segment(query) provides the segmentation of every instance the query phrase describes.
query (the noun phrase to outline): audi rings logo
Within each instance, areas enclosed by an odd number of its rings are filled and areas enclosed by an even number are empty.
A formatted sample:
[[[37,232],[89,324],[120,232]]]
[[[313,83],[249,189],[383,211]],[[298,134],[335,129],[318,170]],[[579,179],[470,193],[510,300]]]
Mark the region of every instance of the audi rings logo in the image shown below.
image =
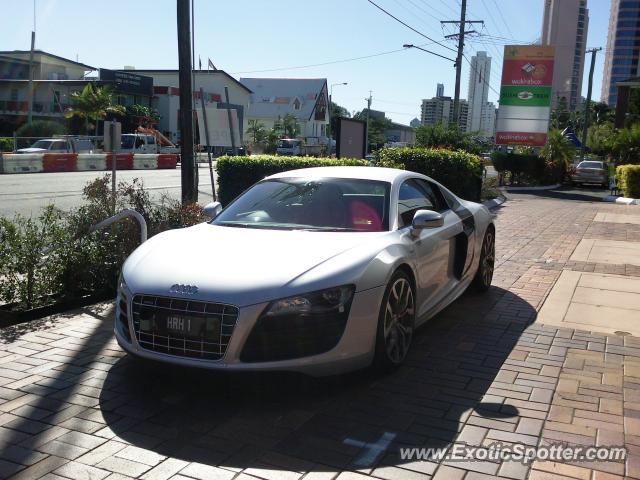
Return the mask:
[[[197,286],[178,284],[173,284],[168,292],[173,293],[189,295],[192,295],[198,292],[198,288]]]

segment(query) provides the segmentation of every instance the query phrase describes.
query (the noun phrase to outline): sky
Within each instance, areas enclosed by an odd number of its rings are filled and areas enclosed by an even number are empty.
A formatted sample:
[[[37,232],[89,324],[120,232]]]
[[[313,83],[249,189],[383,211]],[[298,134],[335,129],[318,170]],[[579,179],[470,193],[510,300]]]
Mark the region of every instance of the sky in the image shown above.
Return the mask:
[[[403,44],[415,44],[447,57],[455,57],[455,41],[443,39],[444,35],[454,33],[451,26],[442,27],[439,21],[459,18],[459,0],[374,0],[377,4],[415,29],[419,34],[398,23],[366,0],[194,0],[196,64],[199,56],[205,69],[209,57],[215,65],[236,77],[326,78],[329,84],[349,83],[333,86],[333,101],[354,112],[366,107],[366,96],[372,95],[372,109],[384,111],[394,121],[407,124],[420,114],[421,99],[435,96],[437,83],[445,83],[445,94],[453,97],[455,74],[452,62],[416,49],[403,49]],[[115,69],[131,66],[141,69],[177,68],[176,0],[171,0],[35,0],[36,48],[97,67]],[[468,0],[467,19],[485,21],[484,27],[475,25],[480,34],[469,38],[464,47],[468,60],[479,50],[488,51],[492,64],[489,101],[497,102],[504,44],[535,42],[541,36],[543,0]],[[30,31],[34,25],[34,1],[0,0],[15,21],[5,22],[0,30],[0,49],[30,49]],[[592,97],[599,100],[611,0],[587,0],[590,16],[587,47],[604,47],[597,57]],[[469,65],[465,60],[462,71],[461,96],[466,99]],[[586,96],[588,67],[586,67],[582,94]]]

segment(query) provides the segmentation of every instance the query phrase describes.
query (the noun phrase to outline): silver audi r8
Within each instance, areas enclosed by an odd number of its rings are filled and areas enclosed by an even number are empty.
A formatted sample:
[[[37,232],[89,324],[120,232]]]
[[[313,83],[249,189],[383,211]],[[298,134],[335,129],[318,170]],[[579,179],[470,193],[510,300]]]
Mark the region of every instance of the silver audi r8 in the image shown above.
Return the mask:
[[[259,181],[223,209],[217,202],[206,207],[213,220],[193,227],[163,232],[143,244],[130,256],[123,267],[116,306],[115,335],[122,348],[138,357],[190,366],[234,370],[290,370],[316,375],[336,374],[373,365],[385,369],[400,365],[408,354],[414,330],[461,295],[471,285],[479,291],[488,290],[493,276],[495,231],[491,213],[482,205],[462,200],[429,177],[403,170],[369,167],[321,167],[284,172]]]

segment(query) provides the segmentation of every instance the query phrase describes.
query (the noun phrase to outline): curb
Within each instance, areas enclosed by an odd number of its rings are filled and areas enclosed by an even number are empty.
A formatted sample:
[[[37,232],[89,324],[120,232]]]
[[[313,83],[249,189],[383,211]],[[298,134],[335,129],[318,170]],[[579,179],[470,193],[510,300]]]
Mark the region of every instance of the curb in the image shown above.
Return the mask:
[[[552,190],[561,187],[561,184],[553,184],[555,185],[543,186],[520,187],[508,187],[504,186],[498,188],[501,190],[504,191],[525,191],[548,190]]]
[[[617,196],[611,195],[610,195],[603,198],[603,201],[612,203],[628,205],[640,205],[640,199],[636,199]]]
[[[485,201],[481,203],[490,210],[493,210],[507,201],[507,199],[504,195],[500,195],[502,196],[496,198]]]

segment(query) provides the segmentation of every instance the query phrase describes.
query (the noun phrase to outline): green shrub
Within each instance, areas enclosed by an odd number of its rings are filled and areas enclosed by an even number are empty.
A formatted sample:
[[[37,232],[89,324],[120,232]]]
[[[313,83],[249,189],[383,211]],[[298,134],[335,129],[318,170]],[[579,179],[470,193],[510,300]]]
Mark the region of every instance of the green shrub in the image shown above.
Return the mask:
[[[632,198],[640,198],[640,165],[621,165],[617,167],[616,172],[617,182],[619,189],[623,191],[625,197]]]
[[[355,166],[365,166],[370,165],[368,161],[357,159],[336,159],[309,157],[293,157],[261,155],[248,156],[225,156],[218,158],[216,165],[219,189],[218,196],[221,203],[225,206],[250,186],[270,175],[290,170],[313,167],[346,165]]]
[[[28,218],[18,215],[11,220],[0,217],[0,303],[18,303],[22,308],[31,309],[48,303],[47,296],[59,292],[61,286],[59,274],[63,268],[61,255],[56,250],[46,251],[49,246],[64,246],[69,236],[59,211],[52,207],[47,207],[37,219]]]
[[[3,152],[12,152],[13,150],[13,139],[11,138],[0,138],[0,151]]]
[[[50,296],[74,298],[93,292],[115,292],[117,277],[124,261],[139,244],[139,225],[131,218],[96,232],[88,233],[91,226],[112,215],[112,200],[110,175],[106,175],[87,184],[83,192],[83,206],[69,212],[63,212],[51,206],[46,208],[40,218],[34,219],[17,216],[12,219],[0,217],[0,303],[18,303],[18,310],[33,308],[51,302]],[[149,237],[167,229],[189,226],[206,220],[199,205],[182,206],[178,201],[164,197],[157,204],[152,202],[141,181],[135,179],[131,182],[120,182],[116,194],[116,211],[130,208],[135,209],[146,218]]]
[[[478,201],[480,198],[483,168],[481,159],[476,155],[460,150],[455,150],[423,148],[388,148],[377,151],[378,166],[397,168],[401,168],[426,175],[441,183],[457,195],[467,200]]]
[[[544,185],[557,183],[562,177],[563,172],[562,166],[559,166],[552,162],[547,162],[544,158],[534,154],[516,153],[493,152],[491,157],[494,168],[500,173],[510,178],[512,184],[526,183],[528,185]]]
[[[66,133],[66,129],[64,125],[55,121],[39,120],[34,120],[31,124],[25,123],[16,130],[16,135],[19,137],[50,137],[54,135],[61,135]]]

